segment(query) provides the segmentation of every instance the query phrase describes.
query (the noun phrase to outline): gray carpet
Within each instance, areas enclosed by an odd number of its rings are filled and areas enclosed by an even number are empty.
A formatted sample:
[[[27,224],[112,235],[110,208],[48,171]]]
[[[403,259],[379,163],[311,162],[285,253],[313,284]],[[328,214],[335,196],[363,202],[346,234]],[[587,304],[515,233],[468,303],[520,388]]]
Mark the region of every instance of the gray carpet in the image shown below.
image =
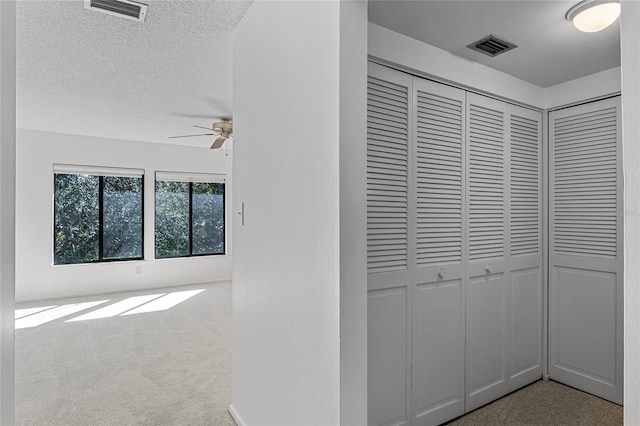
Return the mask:
[[[102,305],[34,327],[16,330],[16,425],[23,425],[235,425],[226,410],[230,402],[231,287],[229,282],[206,285],[175,288],[174,291],[204,288],[203,292],[165,311],[72,322],[66,320],[97,309]],[[170,290],[110,295],[106,297],[112,303],[135,295],[165,293]],[[106,299],[105,296],[42,303],[47,305]],[[28,304],[17,308],[35,307],[40,304]]]
[[[507,396],[470,413],[449,423],[448,426],[492,426],[505,425],[514,426],[535,425],[616,426],[623,424],[623,407],[594,396],[555,382],[541,380]]]

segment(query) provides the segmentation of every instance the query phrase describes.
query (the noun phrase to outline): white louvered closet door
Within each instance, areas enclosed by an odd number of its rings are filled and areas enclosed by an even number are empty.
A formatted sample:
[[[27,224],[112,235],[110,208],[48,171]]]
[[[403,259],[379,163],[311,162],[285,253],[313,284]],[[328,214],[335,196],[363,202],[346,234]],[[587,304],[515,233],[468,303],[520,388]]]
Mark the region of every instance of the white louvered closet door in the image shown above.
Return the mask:
[[[411,184],[410,178],[411,168],[410,154],[412,121],[410,112],[412,93],[412,77],[402,73],[374,64],[369,64],[368,93],[367,164],[367,255],[368,277],[368,420],[370,425],[401,425],[410,424],[411,367],[411,288],[410,259],[414,258],[410,202]]]
[[[474,409],[503,395],[507,388],[507,352],[508,344],[507,313],[506,246],[508,241],[509,223],[508,212],[509,198],[506,168],[508,164],[507,149],[508,132],[506,103],[475,94],[467,93],[467,208],[468,250],[466,304],[466,412]]]
[[[509,104],[508,110],[509,120],[509,183],[508,190],[510,205],[507,287],[508,328],[510,344],[507,349],[509,373],[507,391],[510,392],[539,379],[542,375],[543,310],[542,229],[542,113]]]
[[[463,90],[416,78],[414,82],[414,136],[413,159],[415,198],[415,236],[416,254],[413,277],[412,378],[413,425],[435,425],[464,414],[464,265],[465,251],[464,234],[464,188],[465,94]]]
[[[623,332],[622,241],[622,185],[620,129],[620,98],[618,97],[552,112],[549,117],[550,135],[550,227],[549,354],[549,373],[551,378],[617,403],[622,403]]]

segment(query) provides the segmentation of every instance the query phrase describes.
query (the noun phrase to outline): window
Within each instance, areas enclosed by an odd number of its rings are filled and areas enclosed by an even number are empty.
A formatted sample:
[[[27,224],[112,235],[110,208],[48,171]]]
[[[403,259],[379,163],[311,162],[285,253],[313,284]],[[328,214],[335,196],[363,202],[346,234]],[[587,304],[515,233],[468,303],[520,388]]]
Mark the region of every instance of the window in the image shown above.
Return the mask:
[[[134,260],[143,258],[143,172],[139,170],[85,167],[54,165],[54,264],[71,264],[123,260]]]
[[[174,173],[157,172],[155,186],[155,252],[156,258],[166,258],[205,255],[225,254],[225,187],[224,178],[213,175],[194,175]]]

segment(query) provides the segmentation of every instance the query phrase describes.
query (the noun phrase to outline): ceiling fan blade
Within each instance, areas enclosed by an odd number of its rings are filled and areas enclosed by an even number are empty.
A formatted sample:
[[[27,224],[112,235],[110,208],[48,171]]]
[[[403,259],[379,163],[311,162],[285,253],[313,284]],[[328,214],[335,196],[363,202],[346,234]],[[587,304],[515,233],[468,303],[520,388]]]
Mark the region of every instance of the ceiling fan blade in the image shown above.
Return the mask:
[[[181,138],[188,137],[205,136],[209,136],[216,135],[213,133],[209,133],[211,134],[203,134],[189,135],[173,136],[167,137],[170,138]]]
[[[194,127],[204,129],[209,130],[211,131],[212,129],[208,127],[201,126],[195,125],[192,126]]]
[[[221,147],[224,143],[226,139],[227,138],[220,137],[218,138],[217,138],[211,146],[210,149],[217,149]]]

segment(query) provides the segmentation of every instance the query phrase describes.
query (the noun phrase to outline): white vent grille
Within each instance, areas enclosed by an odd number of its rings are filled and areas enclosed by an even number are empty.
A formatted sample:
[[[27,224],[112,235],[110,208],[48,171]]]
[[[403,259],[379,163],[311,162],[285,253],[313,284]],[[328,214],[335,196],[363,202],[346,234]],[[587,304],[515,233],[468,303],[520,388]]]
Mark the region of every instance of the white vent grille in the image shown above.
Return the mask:
[[[617,179],[617,120],[615,107],[562,118],[554,120],[553,134],[554,142],[553,154],[554,228],[554,252],[558,254],[615,258],[617,249],[617,217],[616,213]]]
[[[504,256],[504,116],[502,112],[476,105],[469,105],[469,124],[468,128],[469,136],[469,186],[468,190],[469,198],[469,260],[476,260]]]
[[[541,226],[540,219],[540,164],[539,125],[538,121],[512,115],[510,128],[511,132],[511,224],[510,232],[511,238],[511,255],[537,254],[540,250],[540,232]]]
[[[416,230],[417,264],[422,267],[450,264],[459,264],[462,260],[462,234],[463,174],[462,165],[463,133],[463,106],[460,101],[418,91],[417,96],[416,133],[416,212],[417,226]]]
[[[489,56],[494,57],[516,48],[519,47],[513,43],[492,34],[487,36],[482,39],[468,45],[467,47]]]
[[[369,76],[368,83],[367,153],[367,248],[368,272],[373,273],[406,270],[408,266],[408,149],[409,135],[408,112],[408,88],[375,78]]]
[[[129,0],[84,0],[84,4],[85,8],[110,15],[140,22],[144,22],[146,15],[147,5]]]

